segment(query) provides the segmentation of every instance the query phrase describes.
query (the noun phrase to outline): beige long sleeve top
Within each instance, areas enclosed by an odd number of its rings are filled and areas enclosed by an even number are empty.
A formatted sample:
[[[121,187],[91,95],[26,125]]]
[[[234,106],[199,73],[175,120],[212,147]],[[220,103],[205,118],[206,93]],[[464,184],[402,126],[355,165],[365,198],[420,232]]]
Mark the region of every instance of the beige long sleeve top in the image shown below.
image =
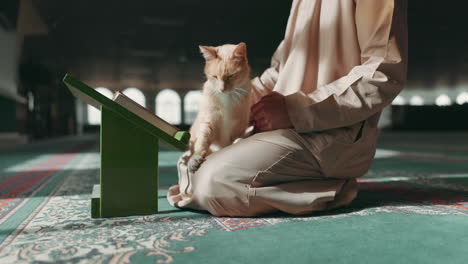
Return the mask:
[[[393,100],[401,90],[406,77],[407,59],[406,0],[293,0],[285,36],[273,56],[271,66],[260,76],[253,79],[254,89],[254,101],[258,101],[262,96],[273,90],[285,95],[289,116],[296,130],[301,133],[351,126],[369,118],[372,127],[376,127],[381,110]]]

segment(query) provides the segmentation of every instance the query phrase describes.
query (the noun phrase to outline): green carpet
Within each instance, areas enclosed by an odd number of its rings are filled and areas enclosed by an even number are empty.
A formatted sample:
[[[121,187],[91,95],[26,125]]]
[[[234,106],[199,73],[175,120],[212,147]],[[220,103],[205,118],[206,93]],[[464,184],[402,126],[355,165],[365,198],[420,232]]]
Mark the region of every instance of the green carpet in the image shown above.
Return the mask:
[[[300,217],[278,214],[255,218],[214,217],[203,213],[179,210],[169,206],[165,199],[166,188],[177,181],[175,163],[180,153],[168,151],[162,146],[160,157],[161,192],[159,202],[161,213],[156,215],[106,219],[91,219],[89,211],[91,185],[98,183],[99,169],[98,143],[95,136],[61,139],[0,150],[0,263],[288,263],[466,263],[468,244],[468,134],[449,134],[451,135],[429,134],[394,133],[382,135],[377,156],[370,170],[359,182],[360,191],[356,200],[347,208]]]

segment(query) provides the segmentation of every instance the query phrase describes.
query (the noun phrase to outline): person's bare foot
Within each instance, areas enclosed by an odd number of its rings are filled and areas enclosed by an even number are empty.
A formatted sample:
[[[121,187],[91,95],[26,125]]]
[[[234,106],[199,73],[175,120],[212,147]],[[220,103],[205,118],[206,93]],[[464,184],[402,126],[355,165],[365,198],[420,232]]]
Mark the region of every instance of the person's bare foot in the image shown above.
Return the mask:
[[[346,206],[350,204],[356,197],[357,195],[357,180],[354,178],[350,179],[349,179],[344,182],[342,187],[335,197],[336,198],[332,201],[328,203],[328,209],[331,209]]]

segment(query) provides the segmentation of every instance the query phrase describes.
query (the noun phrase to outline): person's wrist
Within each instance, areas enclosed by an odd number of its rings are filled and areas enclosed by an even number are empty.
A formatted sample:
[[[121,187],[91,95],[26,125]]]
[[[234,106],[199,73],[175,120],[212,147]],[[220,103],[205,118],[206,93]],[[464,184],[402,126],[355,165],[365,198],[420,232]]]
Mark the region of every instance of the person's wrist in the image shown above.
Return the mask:
[[[283,103],[285,114],[285,119],[286,121],[285,128],[294,128],[294,125],[291,119],[291,117],[289,111],[287,100],[286,101],[287,96],[283,96]]]

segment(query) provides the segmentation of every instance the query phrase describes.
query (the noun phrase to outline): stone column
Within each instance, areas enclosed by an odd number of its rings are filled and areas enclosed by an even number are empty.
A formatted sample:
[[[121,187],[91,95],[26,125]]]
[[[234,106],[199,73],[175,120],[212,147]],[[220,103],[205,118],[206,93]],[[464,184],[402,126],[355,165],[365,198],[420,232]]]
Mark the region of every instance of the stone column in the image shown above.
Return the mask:
[[[181,112],[181,125],[186,125],[185,120],[185,106],[184,102],[185,96],[187,92],[185,91],[179,91],[181,90],[177,91],[177,92],[180,97],[181,102],[180,106]]]
[[[155,92],[151,91],[143,91],[145,98],[146,108],[148,108],[151,112],[156,113],[156,109],[155,100],[156,96]]]

